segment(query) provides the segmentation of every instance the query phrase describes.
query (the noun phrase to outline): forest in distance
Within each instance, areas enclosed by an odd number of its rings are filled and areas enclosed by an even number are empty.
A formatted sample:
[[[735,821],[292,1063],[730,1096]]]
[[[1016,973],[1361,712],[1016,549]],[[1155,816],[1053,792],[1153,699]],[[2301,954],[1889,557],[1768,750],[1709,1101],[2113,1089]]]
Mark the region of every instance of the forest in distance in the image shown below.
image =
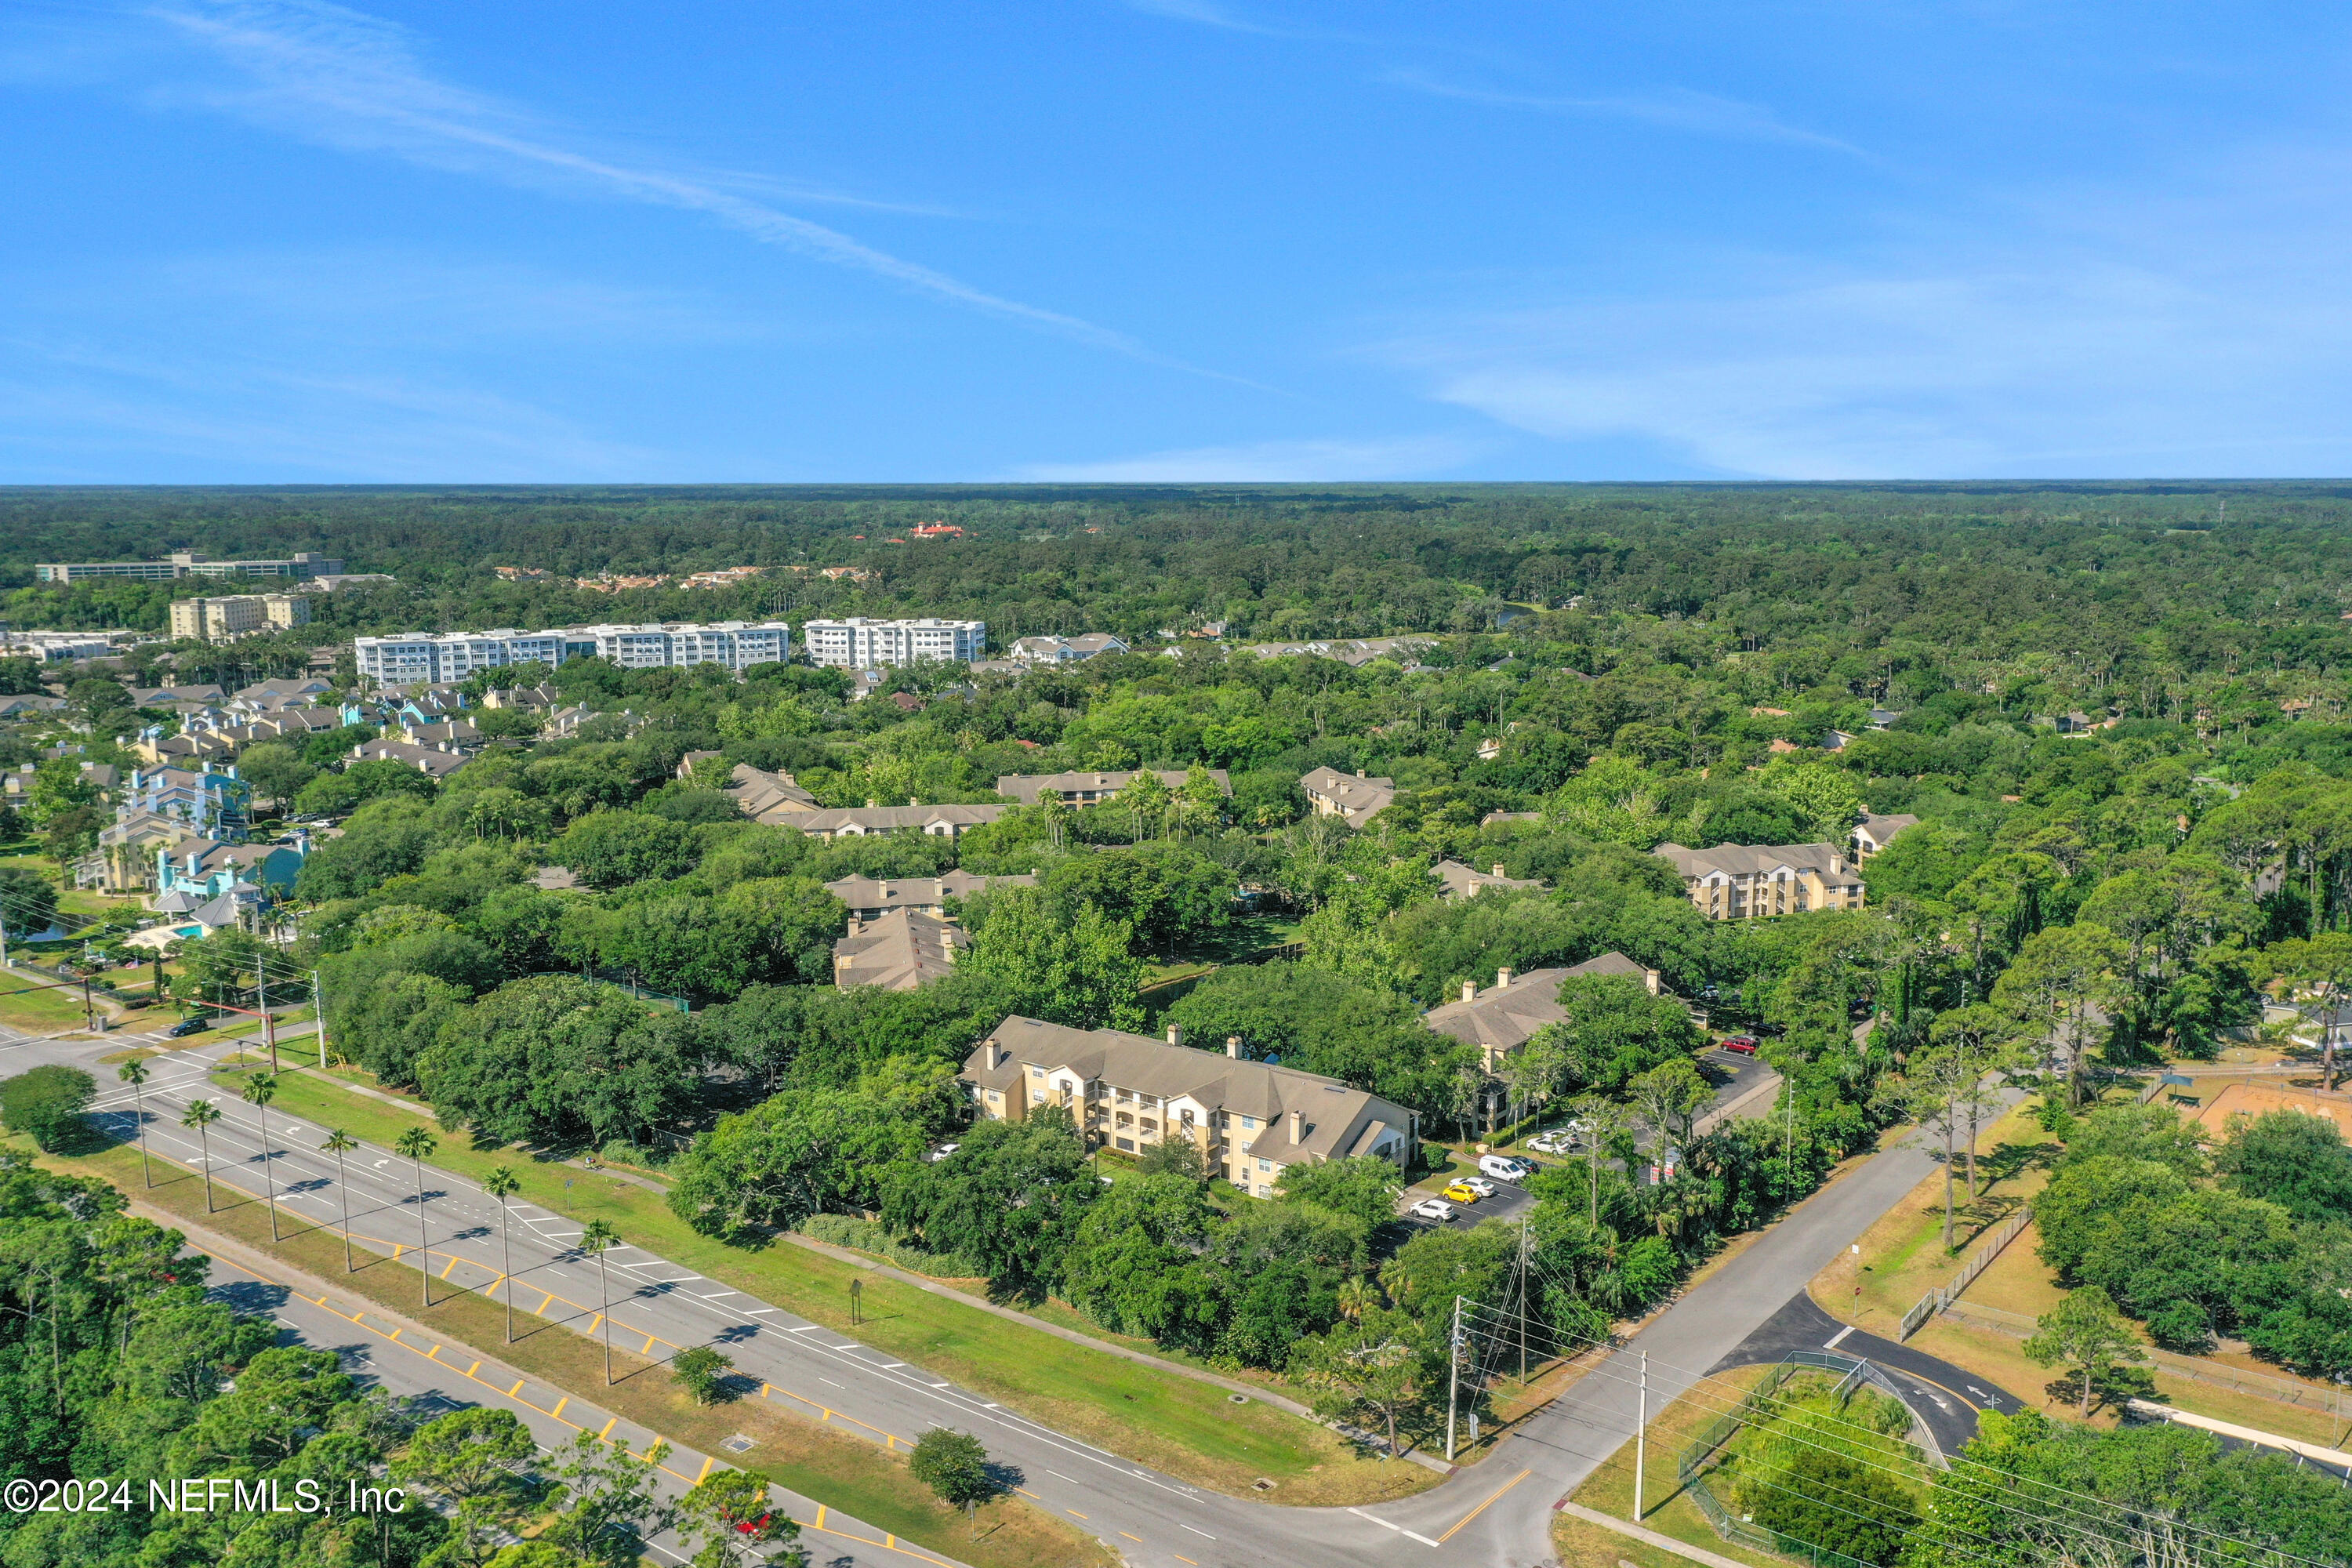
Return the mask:
[[[299,673],[356,634],[782,615],[985,618],[992,658],[1031,633],[1115,632],[1132,648],[1017,670],[930,664],[888,670],[881,701],[807,662],[627,669],[597,658],[480,671],[462,684],[480,743],[446,777],[352,753],[375,724],[245,742],[236,760],[274,831],[316,824],[273,939],[230,928],[174,944],[171,995],[251,1002],[310,1004],[368,1087],[417,1096],[455,1148],[588,1154],[667,1184],[653,1238],[762,1255],[783,1229],[985,1288],[1000,1303],[1269,1383],[1390,1444],[1433,1446],[1454,1411],[1448,1334],[1459,1302],[1559,1348],[1609,1339],[1887,1138],[1967,1143],[1993,1117],[1989,1071],[2022,1091],[2044,1218],[2032,1248],[2066,1307],[2008,1355],[2048,1367],[2042,1411],[1989,1421],[1954,1472],[1902,1471],[1854,1508],[1799,1507],[1848,1484],[1851,1470],[1760,1449],[1740,1505],[1787,1539],[1889,1568],[2084,1562],[2179,1526],[2228,1538],[2182,1563],[2352,1558],[2352,1497],[2330,1474],[2114,1415],[2155,1387],[2139,1354],[2248,1356],[2319,1388],[2352,1373],[2352,1151],[2323,1119],[2284,1112],[2211,1131],[2138,1087],[2251,1042],[2281,1050],[2352,978],[2352,486],[2217,485],[377,489],[0,492],[0,616],[15,626],[161,628],[172,600],[220,581],[35,583],[35,562],[322,552],[397,581],[314,594],[311,626],[219,646],[152,640],[106,670],[0,661],[0,681],[67,700],[0,732],[0,767],[27,769],[13,895],[55,915],[110,819],[83,763],[131,768],[137,742],[180,721],[152,685]],[[1060,1110],[975,1122],[961,1074],[975,1045],[1009,1016],[1179,1037],[1338,1079],[1412,1113],[1424,1160],[1305,1163],[1254,1192],[1175,1143],[1122,1156]],[[906,991],[838,984],[848,880],[949,874],[1011,879],[942,906],[970,940],[949,972]],[[1674,856],[1747,844],[1843,850],[1872,815],[1916,818],[1853,871],[1867,900],[1724,920],[1694,904]],[[1527,1222],[1402,1223],[1408,1185],[1573,1116],[1590,1135],[1527,1180]],[[788,773],[816,806],[982,804],[1000,814],[959,834],[823,837],[743,811],[737,768]],[[1432,1021],[1459,993],[1617,953],[1647,969],[1563,982],[1559,1019],[1495,1058]],[[1739,1030],[1779,1079],[1767,1112],[1705,1122],[1712,1040]],[[0,1383],[21,1407],[59,1407],[33,1329],[0,1321]],[[1020,804],[1001,779],[1061,772],[1141,771],[1108,800]],[[1323,769],[1380,780],[1392,798],[1358,821],[1317,812],[1301,782]],[[1957,1261],[1952,1163],[1922,1249]],[[144,1309],[129,1300],[87,1314],[90,1355]],[[2018,1500],[2046,1485],[2096,1500],[2079,1516]],[[47,1224],[46,1197],[0,1173],[0,1200]],[[507,700],[543,680],[576,722]],[[1444,863],[1508,882],[1450,897]],[[677,579],[733,565],[765,569],[721,588]],[[1645,1176],[1644,1147],[1678,1150],[1674,1175]],[[371,1466],[424,1436],[386,1429]],[[1415,634],[1383,652],[1342,640]]]

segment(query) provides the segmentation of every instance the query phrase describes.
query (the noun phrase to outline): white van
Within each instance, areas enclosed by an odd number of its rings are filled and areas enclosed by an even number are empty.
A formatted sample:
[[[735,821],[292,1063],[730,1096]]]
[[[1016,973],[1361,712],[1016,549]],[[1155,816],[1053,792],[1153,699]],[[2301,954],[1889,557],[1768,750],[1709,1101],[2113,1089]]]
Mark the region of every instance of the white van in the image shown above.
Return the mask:
[[[1531,1167],[1517,1158],[1499,1154],[1488,1154],[1480,1158],[1478,1167],[1482,1173],[1494,1179],[1517,1183],[1531,1173]]]

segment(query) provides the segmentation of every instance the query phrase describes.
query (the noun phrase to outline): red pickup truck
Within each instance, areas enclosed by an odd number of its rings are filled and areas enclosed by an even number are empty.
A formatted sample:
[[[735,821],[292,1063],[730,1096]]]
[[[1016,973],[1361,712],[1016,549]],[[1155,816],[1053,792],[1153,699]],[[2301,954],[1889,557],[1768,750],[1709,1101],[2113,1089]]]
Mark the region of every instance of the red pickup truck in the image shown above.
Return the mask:
[[[1727,1037],[1718,1043],[1721,1049],[1737,1054],[1753,1056],[1758,1052],[1760,1042],[1756,1037],[1743,1035]]]

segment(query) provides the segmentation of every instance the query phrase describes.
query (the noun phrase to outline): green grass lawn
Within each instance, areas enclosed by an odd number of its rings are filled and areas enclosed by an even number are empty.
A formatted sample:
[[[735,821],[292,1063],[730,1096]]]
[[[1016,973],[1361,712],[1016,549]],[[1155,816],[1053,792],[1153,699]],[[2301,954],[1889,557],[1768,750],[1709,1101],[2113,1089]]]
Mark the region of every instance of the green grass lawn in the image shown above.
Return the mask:
[[[661,1196],[632,1183],[503,1150],[475,1148],[468,1135],[443,1133],[435,1163],[475,1181],[500,1163],[516,1168],[525,1200],[557,1212],[607,1220],[626,1238],[814,1321],[849,1331],[848,1287],[853,1279],[865,1283],[862,1339],[1072,1434],[1200,1484],[1240,1495],[1261,1477],[1276,1481],[1286,1503],[1354,1503],[1402,1495],[1435,1482],[1435,1475],[1416,1466],[1362,1458],[1335,1433],[1259,1403],[1235,1405],[1214,1385],[1175,1378],[790,1244],[745,1250],[698,1234],[671,1213]],[[356,1094],[309,1070],[281,1078],[278,1108],[386,1147],[408,1126],[433,1124],[429,1108],[420,1103],[413,1114]]]
[[[47,988],[46,982],[18,972],[0,975],[0,1023],[22,1029],[47,1032],[84,1025],[86,1017],[79,986]]]

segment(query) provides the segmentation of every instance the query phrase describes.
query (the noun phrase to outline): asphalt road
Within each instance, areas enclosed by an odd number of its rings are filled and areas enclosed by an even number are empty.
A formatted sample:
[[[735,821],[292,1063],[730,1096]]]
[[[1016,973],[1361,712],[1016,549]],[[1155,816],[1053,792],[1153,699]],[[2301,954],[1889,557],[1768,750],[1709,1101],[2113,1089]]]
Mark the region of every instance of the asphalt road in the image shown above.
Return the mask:
[[[2027,1407],[2018,1398],[1983,1378],[1941,1358],[1838,1321],[1801,1289],[1709,1370],[1719,1373],[1736,1367],[1779,1362],[1794,1352],[1829,1350],[1871,1362],[1900,1387],[1906,1402],[1926,1425],[1948,1457],[1975,1436],[1979,1411],[1990,1408],[2011,1415]]]
[[[425,1417],[475,1406],[510,1411],[522,1421],[544,1453],[567,1448],[582,1430],[628,1443],[632,1452],[648,1453],[656,1436],[597,1405],[528,1378],[505,1363],[455,1346],[411,1320],[392,1316],[362,1300],[337,1294],[332,1286],[255,1254],[208,1239],[205,1249],[214,1259],[212,1296],[242,1312],[268,1318],[279,1328],[279,1342],[332,1351],[354,1378],[414,1401]],[[783,1488],[772,1487],[772,1501],[800,1524],[812,1561],[831,1568],[900,1568],[956,1563]],[[656,1492],[673,1503],[711,1468],[728,1466],[733,1455],[709,1456],[674,1446],[657,1474]],[[645,1543],[659,1563],[685,1563],[688,1555],[675,1532],[662,1532]],[[744,1456],[757,1458],[756,1444]]]
[[[1050,1429],[854,1339],[794,1317],[639,1247],[608,1253],[614,1342],[658,1359],[691,1344],[721,1343],[742,1373],[812,1407],[908,1439],[937,1425],[973,1432],[999,1461],[1017,1467],[1037,1504],[1081,1522],[1131,1563],[1212,1568],[1439,1561],[1526,1568],[1548,1561],[1552,1508],[1633,1434],[1640,1352],[1648,1352],[1652,1409],[1696,1384],[1704,1370],[1759,1327],[1816,1272],[1936,1167],[1916,1136],[1885,1152],[1788,1215],[1731,1267],[1684,1297],[1473,1468],[1420,1496],[1364,1510],[1293,1509],[1206,1491]],[[339,1222],[342,1199],[333,1160],[316,1152],[325,1129],[273,1112],[267,1163],[254,1111],[205,1081],[222,1043],[153,1057],[146,1092],[150,1146],[193,1169],[204,1159],[198,1139],[176,1125],[188,1098],[212,1098],[225,1112],[210,1131],[214,1180],[227,1191],[257,1197],[271,1170],[284,1208],[324,1226]],[[367,1146],[349,1157],[352,1232],[371,1249],[478,1289],[499,1280],[499,1205],[467,1182],[426,1165],[421,1201],[409,1161]],[[511,1208],[514,1283],[521,1306],[583,1333],[601,1331],[606,1311],[596,1264],[573,1250],[579,1222],[531,1205]],[[94,1058],[142,1042],[128,1029],[97,1042],[0,1037],[0,1073],[54,1059],[86,1067],[106,1082],[97,1112],[122,1135],[132,1132],[131,1098]]]

